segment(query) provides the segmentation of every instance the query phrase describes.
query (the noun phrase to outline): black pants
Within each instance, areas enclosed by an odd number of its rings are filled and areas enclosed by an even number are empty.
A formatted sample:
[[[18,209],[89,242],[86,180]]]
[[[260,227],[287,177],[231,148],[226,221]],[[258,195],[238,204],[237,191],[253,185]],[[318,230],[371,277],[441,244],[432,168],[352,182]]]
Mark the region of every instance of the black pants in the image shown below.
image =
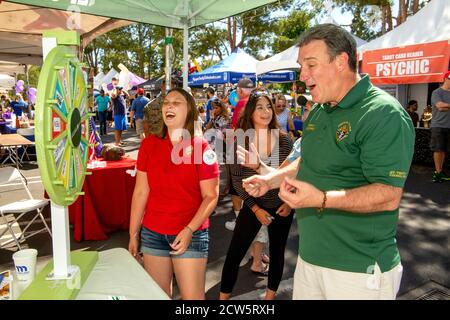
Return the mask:
[[[237,278],[239,269],[239,265],[261,227],[261,224],[251,209],[244,205],[237,218],[233,236],[227,254],[222,272],[221,283],[221,293],[231,293]],[[284,265],[284,255],[286,243],[293,218],[293,209],[288,217],[282,217],[276,214],[277,208],[269,209],[263,208],[275,218],[268,227],[270,261],[267,288],[276,292],[282,277]]]
[[[107,111],[99,111],[98,113],[100,125],[100,135],[102,135],[107,134],[107,120],[106,122],[107,115]]]

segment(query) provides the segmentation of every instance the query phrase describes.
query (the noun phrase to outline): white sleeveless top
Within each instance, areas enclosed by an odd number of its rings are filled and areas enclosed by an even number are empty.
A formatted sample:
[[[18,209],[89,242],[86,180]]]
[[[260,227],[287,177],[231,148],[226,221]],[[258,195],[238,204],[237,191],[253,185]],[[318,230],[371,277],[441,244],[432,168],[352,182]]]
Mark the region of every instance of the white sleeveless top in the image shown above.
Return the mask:
[[[289,109],[286,107],[282,113],[278,115],[276,115],[279,126],[280,124],[281,129],[287,132],[289,131],[288,128],[288,119]]]

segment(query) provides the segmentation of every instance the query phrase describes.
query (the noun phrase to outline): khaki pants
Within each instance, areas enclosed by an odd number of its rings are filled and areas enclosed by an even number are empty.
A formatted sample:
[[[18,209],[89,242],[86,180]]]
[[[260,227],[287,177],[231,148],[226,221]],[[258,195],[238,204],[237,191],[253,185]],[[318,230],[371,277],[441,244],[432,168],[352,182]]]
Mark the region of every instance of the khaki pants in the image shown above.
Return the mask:
[[[400,285],[403,269],[401,263],[389,271],[382,273],[377,263],[374,265],[374,274],[348,272],[331,269],[318,266],[307,263],[298,256],[297,264],[294,277],[293,299],[298,300],[395,300]]]
[[[142,119],[135,119],[136,132],[140,137],[144,132],[144,120]]]

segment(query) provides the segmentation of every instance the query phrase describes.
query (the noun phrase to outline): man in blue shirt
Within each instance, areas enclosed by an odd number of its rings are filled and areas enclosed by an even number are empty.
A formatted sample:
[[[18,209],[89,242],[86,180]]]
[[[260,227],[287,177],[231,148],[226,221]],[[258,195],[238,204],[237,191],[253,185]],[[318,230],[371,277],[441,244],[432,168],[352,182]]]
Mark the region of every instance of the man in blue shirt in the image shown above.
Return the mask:
[[[205,91],[207,95],[208,99],[208,100],[205,110],[206,108],[206,115],[205,124],[209,123],[210,119],[210,115],[212,108],[212,101],[217,98],[215,94],[215,89],[212,87],[207,87]]]
[[[108,109],[110,106],[111,101],[109,96],[105,95],[105,91],[103,89],[100,91],[100,95],[97,96],[95,100],[95,104],[97,105],[97,108],[100,125],[100,135],[108,134],[107,133],[107,113]]]
[[[18,93],[15,97],[15,101],[11,101],[10,105],[17,117],[23,116],[22,115],[23,111],[24,112],[26,113],[28,109],[28,104],[23,100],[22,95]]]
[[[144,88],[138,88],[137,93],[137,98],[133,102],[131,107],[130,118],[130,124],[131,126],[135,125],[136,129],[136,133],[140,136],[141,142],[145,138],[144,131],[144,108],[150,100],[144,96]]]
[[[123,90],[123,86],[116,86],[116,87],[111,96],[113,105],[114,122],[115,136],[115,146],[124,146],[125,144],[121,139],[122,135],[122,131],[127,129],[126,114],[126,104],[125,97],[126,93]]]

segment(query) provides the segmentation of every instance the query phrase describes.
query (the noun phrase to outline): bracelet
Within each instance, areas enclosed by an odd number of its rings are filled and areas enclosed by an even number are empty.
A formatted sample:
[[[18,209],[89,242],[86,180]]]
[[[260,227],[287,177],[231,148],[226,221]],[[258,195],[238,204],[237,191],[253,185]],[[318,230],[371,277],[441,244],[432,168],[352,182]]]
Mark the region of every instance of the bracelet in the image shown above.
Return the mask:
[[[189,230],[191,233],[192,235],[194,233],[192,229],[191,229],[187,224],[184,228]]]
[[[323,195],[323,200],[322,204],[320,208],[317,208],[317,213],[320,213],[324,211],[327,199],[326,191],[322,191]]]

